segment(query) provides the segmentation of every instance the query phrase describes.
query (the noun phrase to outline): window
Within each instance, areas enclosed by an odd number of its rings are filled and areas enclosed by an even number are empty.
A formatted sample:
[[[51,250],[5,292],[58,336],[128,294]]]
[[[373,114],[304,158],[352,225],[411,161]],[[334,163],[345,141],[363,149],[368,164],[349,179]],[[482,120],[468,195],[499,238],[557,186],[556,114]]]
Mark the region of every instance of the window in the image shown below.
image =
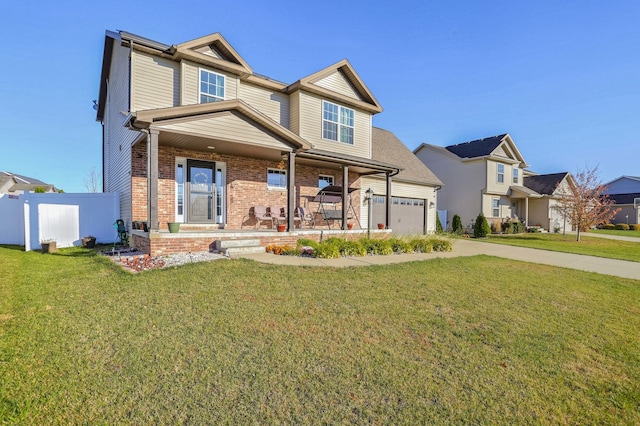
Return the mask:
[[[286,189],[286,184],[287,178],[286,171],[277,169],[268,169],[267,180],[268,188],[281,189]]]
[[[178,164],[176,172],[177,196],[177,215],[183,215],[184,205],[184,168],[183,164]]]
[[[333,176],[325,175],[319,175],[318,186],[321,189],[327,186],[332,186],[334,183],[334,178]]]
[[[323,131],[322,136],[323,138],[353,145],[354,143],[354,110],[325,101],[323,101]]]
[[[200,71],[200,103],[204,103],[215,102],[224,100],[224,94],[225,76],[202,69]]]
[[[500,183],[504,183],[504,164],[497,164],[497,182]]]
[[[519,169],[514,167],[513,170],[513,182],[514,184],[518,184],[519,170]]]
[[[493,198],[492,201],[492,217],[500,217],[500,199],[498,198]]]

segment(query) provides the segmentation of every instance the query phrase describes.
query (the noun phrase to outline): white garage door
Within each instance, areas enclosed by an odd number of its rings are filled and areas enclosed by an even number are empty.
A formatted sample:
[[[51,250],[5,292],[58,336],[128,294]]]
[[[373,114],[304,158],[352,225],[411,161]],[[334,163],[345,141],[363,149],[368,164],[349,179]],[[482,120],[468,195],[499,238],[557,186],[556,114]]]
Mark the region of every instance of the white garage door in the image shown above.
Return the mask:
[[[391,207],[390,226],[393,232],[399,234],[424,234],[426,221],[425,212],[425,199],[420,199],[396,197],[391,197]],[[373,198],[372,215],[372,227],[375,227],[377,223],[385,223],[386,209],[386,196],[375,195]]]

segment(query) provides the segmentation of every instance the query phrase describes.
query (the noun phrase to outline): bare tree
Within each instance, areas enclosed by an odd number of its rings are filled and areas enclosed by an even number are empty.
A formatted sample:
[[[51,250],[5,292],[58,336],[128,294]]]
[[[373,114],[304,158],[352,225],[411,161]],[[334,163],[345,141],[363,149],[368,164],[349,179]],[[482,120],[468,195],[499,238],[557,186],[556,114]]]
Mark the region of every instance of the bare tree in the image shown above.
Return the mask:
[[[606,187],[600,182],[597,171],[598,166],[591,168],[587,167],[583,170],[577,172],[569,183],[570,191],[564,191],[561,197],[558,201],[558,209],[564,216],[568,217],[577,231],[577,241],[580,241],[580,234],[599,224],[609,222],[616,214],[621,209],[613,207],[615,202],[609,199],[608,194],[603,194]]]
[[[94,166],[84,178],[84,185],[87,191],[87,192],[94,193],[101,192],[101,177],[96,170]]]

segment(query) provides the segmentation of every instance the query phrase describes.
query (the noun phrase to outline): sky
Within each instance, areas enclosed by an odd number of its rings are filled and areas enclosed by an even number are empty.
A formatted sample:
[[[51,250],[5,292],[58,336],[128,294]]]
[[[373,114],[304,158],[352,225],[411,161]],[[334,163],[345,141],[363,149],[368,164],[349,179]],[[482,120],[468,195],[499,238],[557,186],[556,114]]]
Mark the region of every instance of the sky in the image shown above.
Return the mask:
[[[392,131],[412,150],[424,143],[444,146],[509,132],[532,171],[539,173],[574,172],[597,166],[602,183],[624,175],[640,176],[640,0],[615,1],[495,1],[475,0],[375,2],[370,1],[243,1],[239,2],[203,1],[16,1],[6,0],[0,15],[0,169],[39,179],[69,192],[87,192],[85,181],[93,169],[101,173],[101,126],[95,119],[92,100],[97,99],[105,31],[124,30],[171,46],[219,31],[256,72],[290,84],[346,57],[385,110],[373,117],[373,125]]]

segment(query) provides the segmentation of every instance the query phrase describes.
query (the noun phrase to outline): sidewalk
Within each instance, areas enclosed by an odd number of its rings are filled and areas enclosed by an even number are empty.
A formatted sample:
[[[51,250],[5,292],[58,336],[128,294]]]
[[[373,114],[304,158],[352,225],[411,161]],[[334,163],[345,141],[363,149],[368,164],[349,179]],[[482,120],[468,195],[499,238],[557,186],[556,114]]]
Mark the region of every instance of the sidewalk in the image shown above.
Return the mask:
[[[305,266],[345,267],[394,264],[403,262],[426,260],[438,258],[450,258],[464,256],[473,256],[482,254],[515,260],[561,267],[633,279],[640,280],[640,262],[634,262],[550,251],[459,239],[454,239],[452,252],[423,253],[419,254],[403,254],[382,256],[348,257],[333,259],[322,259],[306,257],[286,256],[281,256],[268,253],[248,254],[237,257],[252,259],[261,262],[282,265]]]

